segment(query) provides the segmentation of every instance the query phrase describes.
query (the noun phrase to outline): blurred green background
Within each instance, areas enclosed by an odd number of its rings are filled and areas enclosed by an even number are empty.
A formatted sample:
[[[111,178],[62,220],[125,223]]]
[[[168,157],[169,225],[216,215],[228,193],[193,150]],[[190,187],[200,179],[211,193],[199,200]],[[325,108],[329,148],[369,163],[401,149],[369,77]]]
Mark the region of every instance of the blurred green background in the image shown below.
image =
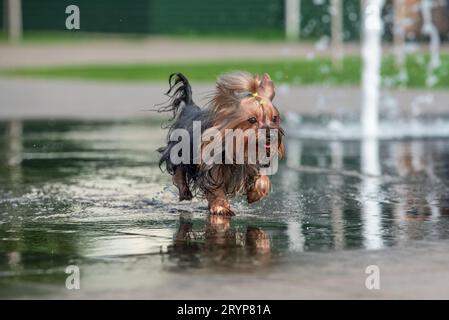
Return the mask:
[[[66,16],[62,14],[68,5],[76,5],[81,8],[82,20],[82,31],[86,32],[164,35],[176,34],[181,35],[224,35],[284,38],[285,0],[248,0],[244,1],[234,0],[223,1],[213,0],[206,1],[200,0],[137,0],[133,1],[119,0],[43,0],[39,1],[31,0],[22,0],[23,22],[24,31],[60,31],[64,30]],[[324,35],[330,35],[330,16],[329,12],[330,0],[321,1],[302,1],[300,13],[301,35],[303,39],[311,39],[318,38]],[[343,2],[344,8],[344,40],[355,40],[359,38],[360,8],[360,0],[347,0]],[[0,18],[4,25],[5,15],[5,6],[1,6]]]
[[[117,0],[21,0],[22,5],[21,14],[23,36],[9,47],[7,32],[0,33],[0,42],[3,46],[0,55],[0,74],[10,76],[81,79],[108,81],[161,81],[174,70],[185,72],[192,80],[213,82],[217,74],[234,69],[245,69],[255,73],[270,72],[277,82],[301,85],[308,84],[355,85],[360,84],[361,72],[360,46],[362,2],[357,0],[319,0],[299,1],[299,34],[287,40],[288,0],[230,0],[226,1],[210,0],[137,0],[133,1]],[[419,11],[421,0],[403,1],[404,13],[397,9],[393,0],[386,0],[382,12],[384,32],[383,69],[384,85],[391,87],[425,88],[428,77],[429,53],[429,37],[422,33],[423,18]],[[439,33],[441,46],[438,50],[441,56],[441,65],[434,73],[438,80],[431,85],[435,88],[449,88],[449,47],[445,44],[449,37],[449,2],[439,1],[432,10],[432,19]],[[67,30],[65,25],[68,15],[65,9],[70,5],[77,5],[80,10],[80,30]],[[4,0],[0,10],[0,21],[6,31],[8,0]],[[406,27],[401,37],[394,33],[395,22],[399,25],[405,22]],[[335,2],[340,5],[341,21],[333,13]],[[50,46],[36,49],[26,48],[29,43]],[[332,28],[332,20],[341,23],[341,32]],[[398,64],[398,49],[403,52],[405,58]],[[409,77],[401,77],[401,68],[407,70]],[[242,40],[254,46],[242,47]],[[214,40],[214,45],[202,40]]]

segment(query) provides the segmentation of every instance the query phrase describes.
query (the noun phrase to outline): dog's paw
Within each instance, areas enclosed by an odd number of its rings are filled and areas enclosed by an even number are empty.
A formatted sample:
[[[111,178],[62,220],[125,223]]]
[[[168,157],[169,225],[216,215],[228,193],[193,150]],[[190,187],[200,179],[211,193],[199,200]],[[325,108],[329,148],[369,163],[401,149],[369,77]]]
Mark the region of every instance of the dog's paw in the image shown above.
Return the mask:
[[[255,182],[252,188],[248,191],[247,192],[247,199],[248,203],[252,203],[260,200],[266,196],[267,196],[271,188],[271,183],[268,177],[266,176],[260,176]]]
[[[228,207],[219,205],[213,205],[215,206],[211,206],[209,210],[211,215],[216,215],[231,216],[235,216],[235,212]]]
[[[262,193],[256,190],[254,190],[247,193],[247,202],[250,203],[250,204],[258,201],[265,197],[268,194],[266,193]]]

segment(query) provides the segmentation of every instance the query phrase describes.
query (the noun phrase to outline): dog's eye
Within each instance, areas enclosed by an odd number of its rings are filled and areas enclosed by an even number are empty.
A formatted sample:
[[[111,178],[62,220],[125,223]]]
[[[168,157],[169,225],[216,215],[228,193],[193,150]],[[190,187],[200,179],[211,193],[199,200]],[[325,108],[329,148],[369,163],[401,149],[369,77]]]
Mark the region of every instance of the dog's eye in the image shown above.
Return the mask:
[[[256,117],[252,117],[247,120],[252,124],[256,123],[257,121]]]
[[[277,122],[278,118],[277,116],[273,116],[272,121],[273,122]]]

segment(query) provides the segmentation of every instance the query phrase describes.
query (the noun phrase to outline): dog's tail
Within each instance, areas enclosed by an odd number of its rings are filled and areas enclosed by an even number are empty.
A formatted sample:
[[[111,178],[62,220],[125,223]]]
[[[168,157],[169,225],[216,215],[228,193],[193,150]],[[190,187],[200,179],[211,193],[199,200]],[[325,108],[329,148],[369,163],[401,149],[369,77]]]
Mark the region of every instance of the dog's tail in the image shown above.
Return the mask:
[[[176,116],[180,106],[183,101],[185,105],[194,105],[192,97],[192,90],[188,80],[182,73],[174,73],[169,76],[169,89],[165,94],[170,98],[165,104],[159,107],[158,112],[173,112],[173,117],[169,120],[173,120]]]

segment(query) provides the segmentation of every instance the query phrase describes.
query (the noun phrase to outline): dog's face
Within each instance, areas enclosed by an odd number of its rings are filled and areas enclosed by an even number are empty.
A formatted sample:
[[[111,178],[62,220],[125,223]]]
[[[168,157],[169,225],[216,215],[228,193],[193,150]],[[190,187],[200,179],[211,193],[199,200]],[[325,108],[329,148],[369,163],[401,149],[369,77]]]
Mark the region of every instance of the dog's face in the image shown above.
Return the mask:
[[[228,139],[231,134],[236,136],[236,140],[240,141],[243,133],[244,144],[236,143],[234,149],[226,149],[225,156],[234,163],[244,163],[253,164],[258,163],[265,167],[276,156],[282,159],[284,154],[283,131],[280,125],[281,119],[279,112],[272,102],[275,92],[273,83],[269,75],[265,74],[261,77],[239,72],[223,75],[217,82],[217,87],[210,110],[211,116],[211,129],[217,129],[224,138],[226,146],[233,145],[234,138]],[[206,138],[204,145],[208,144],[213,146],[223,142],[215,139],[211,142]],[[265,153],[262,159],[260,153],[262,149]],[[210,149],[204,149],[207,153]],[[256,145],[255,149],[253,141]]]
[[[278,110],[274,105],[272,101],[274,97],[275,93],[273,82],[268,74],[264,74],[262,80],[257,80],[260,84],[256,91],[250,96],[243,99],[240,104],[241,122],[235,127],[241,129],[244,131],[249,129],[257,131],[257,141],[264,141],[267,156],[273,157],[277,153],[282,160],[284,153],[284,145],[282,139],[284,134],[280,125],[281,123],[281,118]],[[272,143],[273,141],[277,141],[277,146]],[[276,132],[278,136],[273,136]]]

